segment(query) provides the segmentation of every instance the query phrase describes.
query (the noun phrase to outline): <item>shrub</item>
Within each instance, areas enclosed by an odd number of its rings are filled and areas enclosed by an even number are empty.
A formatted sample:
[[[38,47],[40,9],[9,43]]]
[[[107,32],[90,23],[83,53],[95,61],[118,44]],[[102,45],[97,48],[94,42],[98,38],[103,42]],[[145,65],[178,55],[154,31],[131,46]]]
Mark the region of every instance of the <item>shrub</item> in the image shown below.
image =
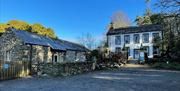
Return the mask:
[[[105,68],[109,68],[118,67],[122,65],[122,64],[126,64],[127,60],[126,54],[121,52],[115,53],[101,52],[97,50],[93,50],[88,57],[90,59],[88,60],[93,60],[94,57],[96,60],[96,64],[97,62],[96,68],[100,69]]]

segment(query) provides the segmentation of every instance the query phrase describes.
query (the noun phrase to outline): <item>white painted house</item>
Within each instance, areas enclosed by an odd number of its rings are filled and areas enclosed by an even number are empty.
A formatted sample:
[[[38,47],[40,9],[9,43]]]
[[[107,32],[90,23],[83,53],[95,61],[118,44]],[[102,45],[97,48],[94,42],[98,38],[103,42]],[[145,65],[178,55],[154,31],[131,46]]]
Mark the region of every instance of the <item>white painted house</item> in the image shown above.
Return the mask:
[[[107,34],[107,39],[109,50],[112,52],[118,52],[122,50],[124,46],[128,49],[128,58],[131,59],[138,59],[139,57],[139,50],[142,45],[146,50],[146,52],[148,56],[148,58],[153,58],[155,54],[156,55],[159,55],[159,50],[158,46],[155,46],[153,42],[154,38],[158,38],[162,39],[162,30],[163,30],[161,26],[159,25],[146,25],[142,26],[136,26],[123,28],[113,29],[113,27],[111,27]]]

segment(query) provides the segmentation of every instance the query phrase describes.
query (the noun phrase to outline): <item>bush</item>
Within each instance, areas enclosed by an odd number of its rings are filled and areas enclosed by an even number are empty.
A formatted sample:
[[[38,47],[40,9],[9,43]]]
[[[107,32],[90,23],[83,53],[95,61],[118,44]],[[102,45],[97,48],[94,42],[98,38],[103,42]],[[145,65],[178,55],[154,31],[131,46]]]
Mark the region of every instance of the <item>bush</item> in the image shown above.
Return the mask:
[[[96,66],[97,69],[112,68],[121,66],[122,64],[126,64],[127,60],[126,54],[125,56],[124,54],[126,53],[120,53],[122,52],[117,53],[113,53],[101,52],[97,50],[93,50],[90,54],[89,56],[88,54],[88,60],[93,60],[95,57],[97,65]]]
[[[126,55],[120,52],[116,53],[113,53],[111,59],[112,61],[113,59],[113,62],[120,64],[126,64],[127,63],[127,59]]]

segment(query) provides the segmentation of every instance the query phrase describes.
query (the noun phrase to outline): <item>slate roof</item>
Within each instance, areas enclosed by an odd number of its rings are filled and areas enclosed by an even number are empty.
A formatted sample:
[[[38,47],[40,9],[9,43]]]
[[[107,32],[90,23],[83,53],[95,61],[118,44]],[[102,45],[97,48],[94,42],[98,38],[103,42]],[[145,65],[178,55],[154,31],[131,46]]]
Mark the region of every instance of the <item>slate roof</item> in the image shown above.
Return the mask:
[[[163,29],[161,25],[157,25],[151,24],[153,25],[149,25],[135,26],[121,28],[110,30],[108,31],[107,35],[123,34],[136,33],[147,32],[158,31],[162,31]]]
[[[68,41],[57,39],[53,39],[46,36],[39,35],[34,33],[26,32],[28,31],[18,30],[12,29],[17,36],[21,39],[22,39],[24,43],[29,44],[35,45],[48,46],[55,50],[59,50],[64,51],[68,50],[79,51],[88,51],[88,49],[83,46],[82,46],[78,44],[73,43]]]
[[[64,45],[67,50],[70,50],[77,51],[75,50],[80,51],[88,51],[90,50],[85,47],[76,43],[75,43],[68,41],[60,39],[57,39],[56,41],[62,44],[63,44],[63,47]]]
[[[0,33],[0,37],[2,34],[4,33]]]

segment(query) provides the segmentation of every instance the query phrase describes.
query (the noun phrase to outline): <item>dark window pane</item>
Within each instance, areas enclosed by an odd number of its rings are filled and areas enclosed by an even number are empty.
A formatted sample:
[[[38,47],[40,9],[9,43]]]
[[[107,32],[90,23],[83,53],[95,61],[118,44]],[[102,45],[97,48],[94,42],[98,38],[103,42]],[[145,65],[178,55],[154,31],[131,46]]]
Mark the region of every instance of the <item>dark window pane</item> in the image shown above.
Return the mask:
[[[57,62],[57,55],[55,55],[55,62]]]
[[[140,39],[140,38],[139,34],[134,34],[134,38],[132,39],[134,39],[134,43],[139,43]]]
[[[159,53],[159,48],[157,46],[153,46],[153,53],[154,55],[158,55]]]
[[[129,44],[130,42],[130,36],[129,35],[125,35],[124,38],[124,40],[125,44]]]
[[[153,38],[155,38],[159,37],[159,33],[153,33]]]
[[[143,34],[143,43],[149,43],[149,34],[147,33],[145,34]]]
[[[116,36],[115,39],[115,45],[121,45],[121,36]]]
[[[115,52],[117,53],[121,52],[121,47],[116,47]]]
[[[153,42],[156,43],[160,37],[159,38],[159,33],[153,33]]]

